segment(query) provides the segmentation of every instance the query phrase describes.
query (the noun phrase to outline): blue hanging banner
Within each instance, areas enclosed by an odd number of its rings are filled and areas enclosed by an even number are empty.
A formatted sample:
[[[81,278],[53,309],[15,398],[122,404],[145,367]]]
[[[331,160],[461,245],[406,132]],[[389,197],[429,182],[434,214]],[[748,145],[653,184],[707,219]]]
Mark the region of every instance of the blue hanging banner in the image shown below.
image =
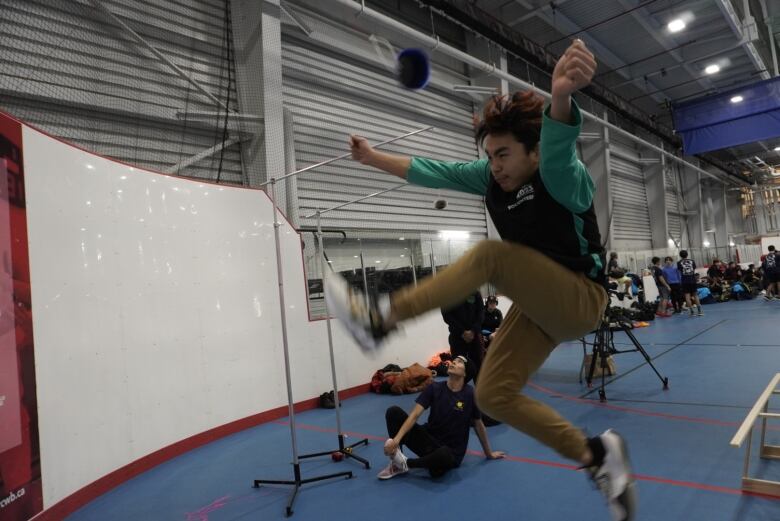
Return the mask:
[[[716,95],[673,105],[673,117],[676,132],[683,137],[684,154],[691,155],[748,143],[780,137],[780,76]],[[738,95],[743,99],[735,103],[730,100]]]

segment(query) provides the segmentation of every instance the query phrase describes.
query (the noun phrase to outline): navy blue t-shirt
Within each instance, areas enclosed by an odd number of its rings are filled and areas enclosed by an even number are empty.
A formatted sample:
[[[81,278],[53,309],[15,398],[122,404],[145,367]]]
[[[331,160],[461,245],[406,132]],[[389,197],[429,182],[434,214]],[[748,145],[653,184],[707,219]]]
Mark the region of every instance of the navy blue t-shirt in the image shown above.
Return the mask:
[[[696,266],[695,262],[691,259],[683,259],[677,262],[678,269],[681,275],[681,279],[683,284],[695,284],[695,274]]]
[[[469,435],[469,431],[473,421],[481,418],[480,412],[476,406],[473,387],[465,384],[460,391],[454,392],[448,388],[446,381],[435,382],[424,389],[415,401],[425,409],[430,408],[429,418],[425,428],[435,439],[450,449],[456,461],[456,465],[460,465],[467,447]]]
[[[771,252],[766,255],[764,260],[762,264],[766,274],[774,275],[776,271],[780,271],[778,269],[778,256],[776,252]]]

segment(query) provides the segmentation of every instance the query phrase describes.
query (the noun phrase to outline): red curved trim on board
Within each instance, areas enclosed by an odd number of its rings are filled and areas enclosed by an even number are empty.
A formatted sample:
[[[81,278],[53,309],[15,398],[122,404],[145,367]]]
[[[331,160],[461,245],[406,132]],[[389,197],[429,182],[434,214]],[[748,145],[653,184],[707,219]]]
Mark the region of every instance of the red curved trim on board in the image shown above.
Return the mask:
[[[223,425],[195,435],[158,450],[126,465],[102,477],[71,494],[35,516],[29,521],[60,521],[88,503],[138,475],[180,455],[219,439],[258,425],[288,416],[288,406],[282,406]],[[368,393],[370,388],[369,383],[340,391],[339,396],[341,400]],[[298,413],[317,408],[319,399],[313,398],[295,404],[295,412]]]

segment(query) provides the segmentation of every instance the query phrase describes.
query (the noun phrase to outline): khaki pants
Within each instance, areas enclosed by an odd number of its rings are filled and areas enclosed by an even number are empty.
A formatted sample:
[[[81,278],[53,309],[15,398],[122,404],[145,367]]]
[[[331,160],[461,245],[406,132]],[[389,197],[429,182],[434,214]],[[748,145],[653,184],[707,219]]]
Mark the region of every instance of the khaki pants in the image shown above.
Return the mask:
[[[533,249],[505,241],[483,241],[437,275],[424,280],[417,286],[404,289],[392,295],[392,309],[399,320],[412,318],[432,309],[452,306],[466,299],[468,295],[483,284],[489,282],[513,301],[483,362],[476,390],[477,404],[485,413],[533,437],[570,459],[579,460],[586,451],[586,438],[582,431],[572,425],[546,404],[524,396],[520,392],[530,377],[544,362],[556,345],[563,341],[576,339],[596,328],[607,303],[607,295],[603,288],[582,274],[573,272]]]

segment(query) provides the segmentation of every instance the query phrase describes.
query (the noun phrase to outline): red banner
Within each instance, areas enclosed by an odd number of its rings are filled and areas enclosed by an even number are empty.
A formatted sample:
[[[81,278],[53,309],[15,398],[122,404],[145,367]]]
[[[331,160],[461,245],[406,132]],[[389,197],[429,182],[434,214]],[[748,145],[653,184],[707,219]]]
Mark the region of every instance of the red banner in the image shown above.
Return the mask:
[[[6,182],[0,182],[0,521],[14,521],[28,519],[42,510],[42,501],[35,374],[27,229],[22,150],[22,125],[0,112],[0,178]]]

